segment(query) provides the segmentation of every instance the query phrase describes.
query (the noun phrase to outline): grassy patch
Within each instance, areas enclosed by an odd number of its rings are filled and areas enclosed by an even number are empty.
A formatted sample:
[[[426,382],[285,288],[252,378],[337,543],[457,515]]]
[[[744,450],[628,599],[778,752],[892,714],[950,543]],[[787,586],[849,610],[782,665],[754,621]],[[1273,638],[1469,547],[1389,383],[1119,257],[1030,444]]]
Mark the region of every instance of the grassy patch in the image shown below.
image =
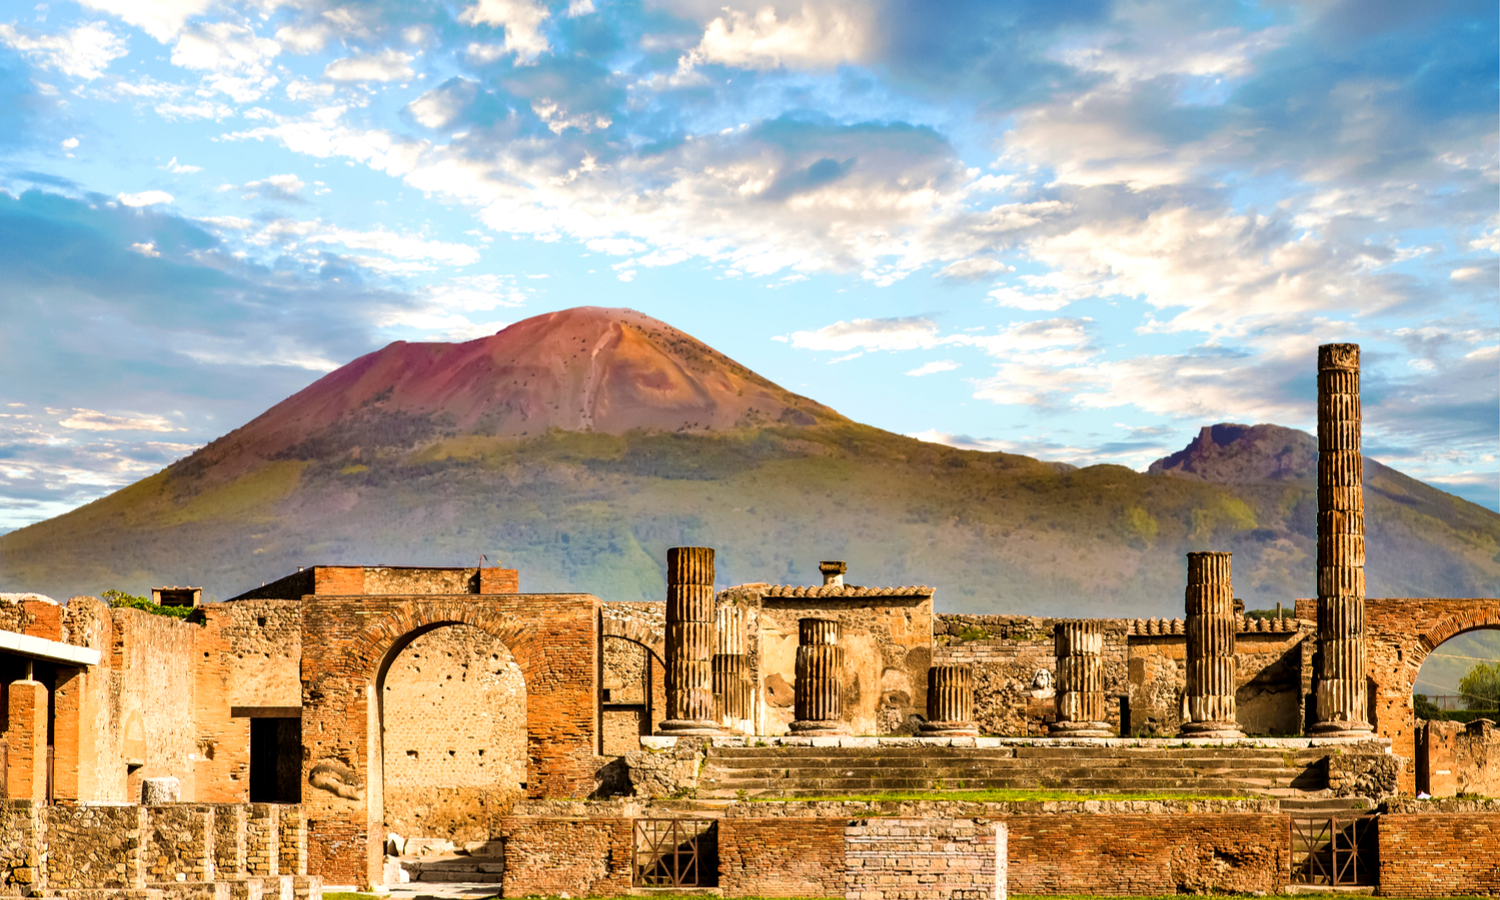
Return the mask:
[[[1135,793],[1082,793],[1058,790],[1020,789],[977,789],[973,790],[899,791],[865,794],[831,795],[814,797],[759,797],[747,798],[752,802],[778,803],[795,802],[830,802],[936,801],[981,802],[1076,801],[1120,801],[1135,800],[1158,801],[1223,800],[1265,799],[1261,798],[1209,796],[1194,794],[1157,792]]]

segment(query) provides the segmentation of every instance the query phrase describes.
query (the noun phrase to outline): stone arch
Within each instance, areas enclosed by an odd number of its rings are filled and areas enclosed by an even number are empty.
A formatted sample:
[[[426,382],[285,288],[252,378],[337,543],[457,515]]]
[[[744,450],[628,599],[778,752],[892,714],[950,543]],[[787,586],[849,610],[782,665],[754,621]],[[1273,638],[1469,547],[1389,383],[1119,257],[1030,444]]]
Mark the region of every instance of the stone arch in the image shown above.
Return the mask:
[[[302,604],[303,772],[304,804],[309,822],[309,863],[335,883],[375,884],[382,883],[379,764],[381,758],[378,684],[400,652],[423,634],[448,625],[473,625],[508,648],[525,682],[527,796],[582,799],[595,789],[600,732],[598,689],[601,601],[589,594],[534,594],[530,595],[363,595],[306,597]]]
[[[1500,601],[1495,608],[1479,610],[1467,616],[1449,616],[1421,636],[1421,643],[1424,649],[1423,659],[1445,641],[1464,632],[1485,628],[1500,628]]]
[[[657,661],[664,664],[665,650],[664,635],[639,620],[621,620],[613,618],[604,618],[602,632],[603,637],[626,640],[640,645],[653,655]]]

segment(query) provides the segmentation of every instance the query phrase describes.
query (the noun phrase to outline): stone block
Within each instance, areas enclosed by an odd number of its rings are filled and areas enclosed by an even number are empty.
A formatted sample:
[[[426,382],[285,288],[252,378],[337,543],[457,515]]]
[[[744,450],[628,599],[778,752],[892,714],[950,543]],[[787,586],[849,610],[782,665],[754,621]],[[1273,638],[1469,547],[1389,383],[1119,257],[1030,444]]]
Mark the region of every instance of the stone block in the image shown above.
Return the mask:
[[[181,781],[173,775],[142,779],[142,804],[152,806],[179,802],[181,793]]]

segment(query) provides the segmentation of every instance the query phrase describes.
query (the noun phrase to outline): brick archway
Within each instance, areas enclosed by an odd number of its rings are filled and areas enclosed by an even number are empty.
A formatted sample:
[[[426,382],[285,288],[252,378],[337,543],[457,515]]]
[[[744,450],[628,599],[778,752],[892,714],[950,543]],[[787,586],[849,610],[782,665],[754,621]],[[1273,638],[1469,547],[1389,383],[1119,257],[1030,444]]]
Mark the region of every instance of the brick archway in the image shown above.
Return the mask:
[[[665,650],[664,636],[645,624],[636,620],[620,620],[606,617],[603,622],[602,633],[604,638],[616,638],[638,644],[653,655],[658,663],[664,664]]]
[[[1500,608],[1483,609],[1466,616],[1450,616],[1422,636],[1422,643],[1429,653],[1447,640],[1464,632],[1485,628],[1500,628]]]
[[[506,645],[526,681],[527,795],[534,797],[581,798],[594,791],[599,745],[598,688],[601,602],[591,594],[307,597],[303,603],[303,752],[304,805],[309,819],[309,866],[331,883],[381,884],[382,832],[379,809],[381,742],[376,691],[382,674],[405,646],[422,634],[447,625],[464,624],[480,629]]]

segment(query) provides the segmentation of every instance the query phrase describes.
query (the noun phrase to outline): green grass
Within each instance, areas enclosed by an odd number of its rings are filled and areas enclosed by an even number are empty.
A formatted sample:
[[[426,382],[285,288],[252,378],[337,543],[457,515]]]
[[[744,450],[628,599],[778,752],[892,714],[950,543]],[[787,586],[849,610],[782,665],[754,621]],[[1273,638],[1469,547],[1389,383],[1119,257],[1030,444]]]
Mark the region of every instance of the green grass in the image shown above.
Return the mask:
[[[1181,895],[1029,895],[1010,893],[1011,900],[1181,900]],[[326,900],[379,900],[379,895],[354,892],[328,892],[323,895]],[[653,892],[650,896],[656,900],[702,900],[702,894],[678,894]],[[1308,900],[1308,894],[1295,895],[1263,895],[1257,900]],[[1447,898],[1447,900],[1494,900],[1490,898],[1460,896]],[[775,900],[825,900],[825,898],[794,898],[780,897]],[[768,898],[744,897],[737,900],[768,900]],[[576,898],[574,900],[602,900],[591,896]],[[558,900],[543,897],[535,900]],[[1248,896],[1244,895],[1219,895],[1224,896]]]
[[[794,802],[828,802],[939,801],[972,802],[1084,801],[1124,801],[1133,800],[1156,801],[1221,800],[1265,799],[1261,798],[1211,796],[1181,793],[1146,792],[1142,793],[1083,793],[1055,790],[1025,789],[977,789],[975,790],[899,791],[865,794],[835,794],[813,797],[759,797],[747,798],[749,802],[781,803]]]

